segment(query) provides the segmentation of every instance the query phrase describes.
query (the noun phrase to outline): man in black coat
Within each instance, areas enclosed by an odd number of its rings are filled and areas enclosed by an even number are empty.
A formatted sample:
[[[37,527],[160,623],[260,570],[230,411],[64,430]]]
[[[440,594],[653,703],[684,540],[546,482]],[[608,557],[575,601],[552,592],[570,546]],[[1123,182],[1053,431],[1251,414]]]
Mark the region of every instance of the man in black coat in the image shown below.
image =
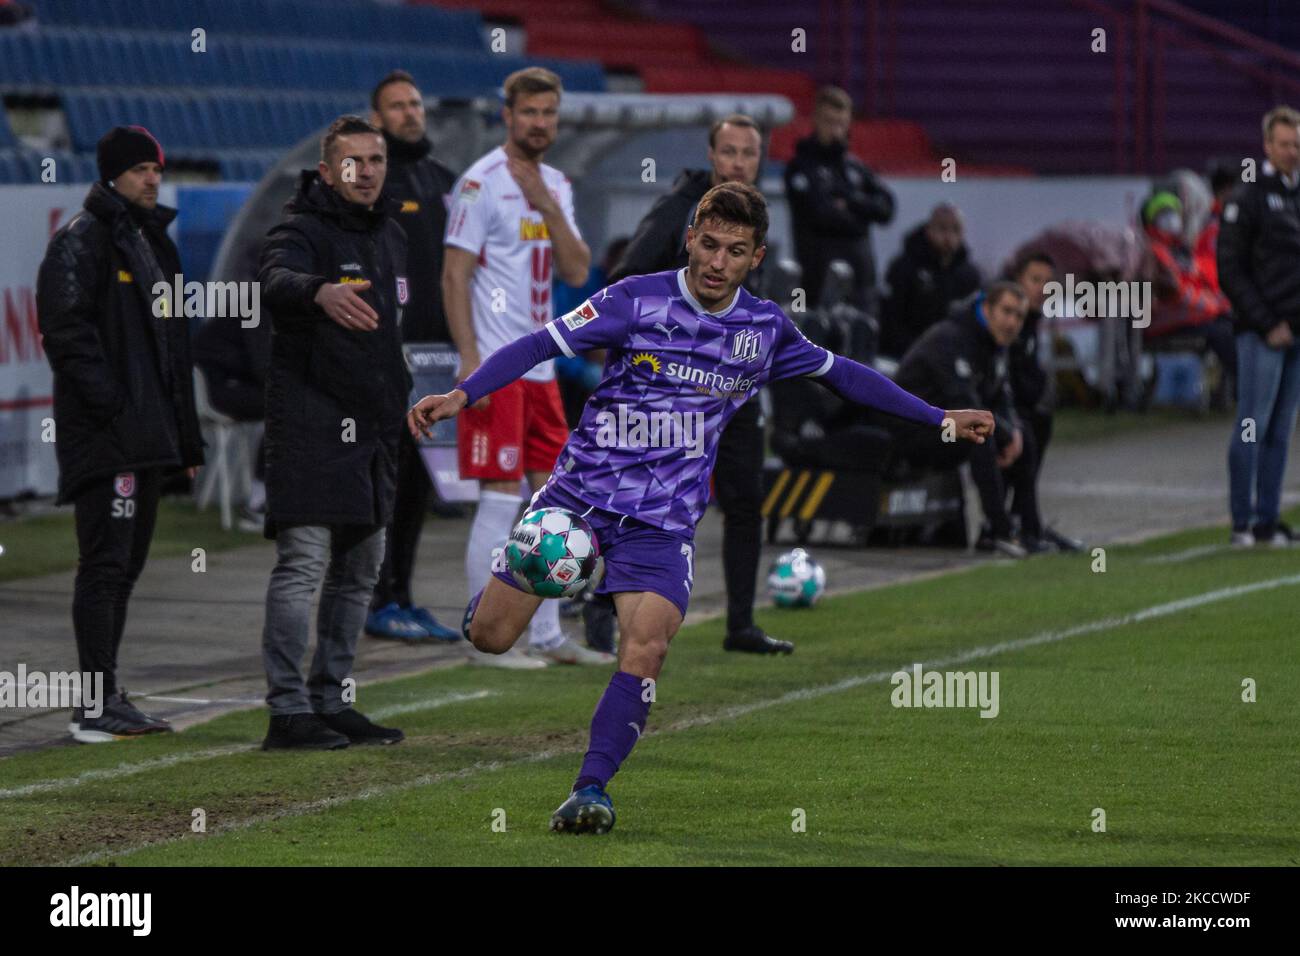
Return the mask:
[[[791,653],[794,644],[772,638],[753,622],[753,609],[762,543],[762,469],[764,450],[763,416],[757,395],[744,405],[723,431],[714,472],[715,491],[724,516],[723,560],[727,599],[727,633],[723,649],[757,653]],[[685,235],[701,197],[716,184],[729,181],[757,184],[762,153],[762,135],[756,123],[749,117],[735,113],[715,123],[709,133],[709,170],[683,170],[668,194],[659,198],[642,220],[621,259],[609,277],[612,283],[631,275],[648,274],[686,266]],[[762,278],[756,269],[745,279],[745,288],[757,295]],[[593,601],[591,614],[598,614],[602,605]]]
[[[383,557],[385,528],[392,516],[403,419],[412,382],[401,348],[402,309],[409,297],[405,236],[382,195],[387,150],[381,132],[356,116],[336,119],[323,139],[318,171],[303,171],[298,192],[286,206],[286,219],[267,233],[259,271],[262,301],[272,312],[272,346],[266,405],[267,536],[276,539],[277,560],[268,589],[263,645],[271,720],[263,748],[332,749],[354,743],[392,743],[404,739],[401,731],[376,726],[353,708],[355,685],[350,677],[356,648]],[[317,647],[306,683],[298,667],[309,641],[311,597],[325,574],[317,622]]]
[[[795,251],[802,270],[802,281],[810,307],[819,306],[827,268],[833,259],[845,260],[854,270],[851,304],[873,315],[877,314],[876,267],[870,240],[871,224],[888,224],[893,218],[895,206],[893,195],[860,159],[848,152],[848,136],[852,119],[852,102],[845,91],[829,85],[818,92],[813,115],[814,134],[799,141],[785,171],[786,196],[789,200]]]
[[[73,502],[79,554],[72,610],[81,672],[103,675],[104,700],[78,708],[69,727],[76,740],[92,743],[169,730],[171,725],[137,710],[116,682],[116,669],[130,595],[146,560],[154,529],[160,491],[166,472],[184,468],[191,477],[203,460],[201,435],[195,409],[188,325],[167,295],[155,295],[155,286],[170,288],[182,270],[177,250],[165,231],[177,211],[157,204],[165,157],[159,143],[142,127],[114,127],[97,143],[99,179],[90,189],[82,211],[52,237],[37,279],[38,321],[54,377],[56,449],[60,472],[57,503]]]
[[[897,384],[938,407],[989,407],[995,418],[994,441],[981,444],[958,442],[941,431],[937,434],[902,425],[896,426],[896,456],[926,467],[953,468],[969,460],[986,520],[991,524],[993,549],[1013,558],[1044,550],[1036,498],[1037,461],[1032,432],[1024,428],[1016,412],[1009,382],[1008,349],[1023,325],[1029,297],[1017,283],[999,280],[982,293],[954,306],[950,318],[931,327],[904,355],[894,379]],[[1014,540],[1005,500],[1008,481],[1022,505],[1021,541]]]
[[[1264,150],[1268,159],[1257,182],[1241,183],[1224,206],[1216,252],[1220,285],[1232,304],[1237,356],[1238,414],[1229,451],[1231,542],[1236,548],[1266,543],[1276,547],[1288,547],[1294,539],[1290,528],[1280,521],[1281,496],[1290,442],[1300,402],[1300,250],[1300,114],[1285,106],[1272,109],[1263,119]]]
[[[397,69],[382,79],[371,95],[372,122],[381,129],[387,146],[389,167],[384,186],[384,195],[395,203],[395,216],[408,236],[409,300],[403,309],[402,336],[404,342],[451,343],[442,301],[441,278],[447,208],[445,201],[457,178],[453,172],[431,156],[431,144],[425,133],[425,107],[411,74]],[[403,429],[399,444],[397,490],[392,519],[386,531],[385,555],[364,630],[369,636],[414,641],[433,639],[459,642],[461,633],[440,623],[428,609],[412,603],[411,584],[421,531],[434,488],[413,438]]]
[[[905,236],[902,250],[889,266],[886,275],[887,290],[882,312],[880,353],[899,358],[932,325],[945,319],[953,303],[964,299],[979,288],[981,280],[979,271],[971,261],[964,240],[964,224],[959,210],[951,204],[941,203],[933,209],[928,220],[915,228]]]

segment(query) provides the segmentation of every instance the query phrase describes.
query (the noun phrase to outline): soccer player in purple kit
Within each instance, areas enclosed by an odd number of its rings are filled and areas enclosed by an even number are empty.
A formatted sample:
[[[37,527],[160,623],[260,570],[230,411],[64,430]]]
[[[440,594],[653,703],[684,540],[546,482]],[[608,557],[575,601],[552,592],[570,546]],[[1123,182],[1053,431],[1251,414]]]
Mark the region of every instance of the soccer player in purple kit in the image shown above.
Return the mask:
[[[708,502],[710,477],[724,424],[749,397],[770,381],[802,376],[816,377],[848,400],[935,427],[935,440],[960,438],[982,443],[993,434],[993,414],[982,410],[945,411],[925,403],[875,371],[810,343],[775,303],[753,297],[740,284],[763,259],[768,221],[765,199],[752,186],[730,182],[713,187],[701,200],[687,235],[688,265],[681,270],[625,278],[541,329],[500,349],[449,394],[424,396],[407,414],[414,435],[509,383],[546,358],[608,348],[603,379],[586,406],[547,483],[535,495],[529,508],[558,507],[586,517],[596,534],[607,567],[599,592],[613,594],[621,632],[618,667],[592,716],[589,747],[570,795],[550,818],[553,831],[605,833],[616,818],[605,788],[644,730],[663,661],[686,612],[693,579],[693,534]],[[514,645],[543,599],[518,589],[500,553],[486,587],[471,600],[465,616],[466,635],[479,650],[500,654]]]

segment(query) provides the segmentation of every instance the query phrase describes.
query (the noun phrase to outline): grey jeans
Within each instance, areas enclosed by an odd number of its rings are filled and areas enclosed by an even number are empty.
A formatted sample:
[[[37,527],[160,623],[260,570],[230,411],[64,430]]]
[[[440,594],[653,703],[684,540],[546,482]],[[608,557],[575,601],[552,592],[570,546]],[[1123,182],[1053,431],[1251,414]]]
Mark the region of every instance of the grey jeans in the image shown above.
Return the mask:
[[[277,559],[268,587],[263,643],[263,659],[268,681],[267,702],[273,716],[309,713],[333,714],[352,706],[343,699],[343,680],[350,678],[357,645],[384,554],[385,529],[381,526],[294,526],[280,529],[276,537]],[[317,646],[305,685],[300,667],[309,642],[311,602],[323,573],[324,579],[317,618]]]

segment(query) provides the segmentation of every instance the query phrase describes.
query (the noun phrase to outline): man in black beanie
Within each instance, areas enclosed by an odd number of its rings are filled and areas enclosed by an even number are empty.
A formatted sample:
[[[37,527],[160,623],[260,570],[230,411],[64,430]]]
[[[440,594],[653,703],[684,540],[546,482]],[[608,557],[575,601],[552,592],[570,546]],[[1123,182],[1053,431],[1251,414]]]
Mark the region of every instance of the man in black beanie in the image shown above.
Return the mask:
[[[81,212],[51,238],[37,280],[38,321],[54,376],[56,447],[60,471],[57,503],[73,502],[79,553],[72,612],[81,672],[103,676],[103,701],[83,700],[69,727],[76,741],[94,743],[171,730],[169,723],[140,712],[116,683],[116,668],[130,594],[148,556],[162,483],[170,470],[185,469],[191,478],[203,459],[203,444],[195,408],[188,325],[167,298],[153,295],[156,282],[171,287],[181,268],[178,250],[165,231],[177,212],[157,203],[165,156],[160,145],[144,127],[119,125],[97,143],[100,180],[91,187]]]
[[[395,201],[395,217],[408,236],[409,300],[404,309],[401,330],[403,343],[447,343],[451,341],[442,301],[440,282],[447,211],[444,197],[450,193],[457,176],[431,156],[431,143],[425,133],[425,107],[411,74],[396,69],[381,80],[371,95],[372,123],[380,128],[387,145],[389,166],[384,188],[385,197]],[[460,641],[461,633],[438,622],[429,610],[412,602],[411,583],[421,530],[434,490],[413,437],[403,428],[399,446],[397,490],[392,520],[387,530],[385,555],[364,630],[368,636],[413,641],[429,640]]]

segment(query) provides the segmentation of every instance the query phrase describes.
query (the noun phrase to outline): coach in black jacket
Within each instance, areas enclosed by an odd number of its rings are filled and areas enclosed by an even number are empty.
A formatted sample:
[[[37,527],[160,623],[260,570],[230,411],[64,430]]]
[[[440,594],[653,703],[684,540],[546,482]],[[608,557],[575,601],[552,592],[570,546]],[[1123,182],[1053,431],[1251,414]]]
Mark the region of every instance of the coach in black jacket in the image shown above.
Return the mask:
[[[847,150],[853,107],[847,93],[833,86],[818,91],[813,118],[815,133],[797,143],[793,159],[787,164],[784,179],[790,208],[796,256],[802,268],[802,281],[810,307],[818,307],[828,265],[834,258],[846,261],[854,271],[852,304],[876,316],[876,267],[870,240],[870,225],[890,223],[896,210],[893,195],[858,158]]]
[[[188,327],[184,318],[172,318],[175,304],[154,295],[155,283],[165,282],[169,290],[181,268],[178,252],[165,231],[177,212],[156,203],[165,159],[157,141],[142,127],[116,127],[97,144],[100,181],[91,186],[82,211],[52,237],[37,278],[38,321],[54,378],[56,452],[59,464],[58,504],[73,502],[80,553],[73,600],[73,620],[82,672],[103,673],[105,700],[102,715],[73,714],[72,733],[83,743],[169,730],[170,726],[135,709],[116,685],[116,666],[129,598],[149,551],[164,473],[170,469],[193,469],[203,462],[201,435],[195,409]]]
[[[792,653],[793,643],[772,638],[753,622],[753,609],[762,542],[762,469],[764,450],[764,423],[757,395],[741,407],[722,434],[714,472],[715,489],[724,518],[723,561],[727,600],[727,634],[723,645],[726,650],[759,653]],[[713,186],[730,180],[754,186],[758,179],[762,152],[762,134],[751,117],[734,114],[716,122],[710,130],[708,156],[712,169],[683,171],[668,194],[659,198],[642,220],[610,277],[611,283],[631,275],[648,274],[687,266],[684,238],[700,199]],[[746,290],[759,295],[762,273],[755,269],[744,282]]]
[[[1284,548],[1292,542],[1291,530],[1279,521],[1283,476],[1300,398],[1300,304],[1300,113],[1280,106],[1263,117],[1264,149],[1268,158],[1258,182],[1240,184],[1224,206],[1217,245],[1219,283],[1233,306],[1238,368],[1238,417],[1229,451],[1230,501],[1233,546],[1248,546],[1260,541]]]
[[[1016,412],[1009,380],[1008,349],[1022,327],[1028,303],[1026,292],[1015,282],[998,281],[985,291],[953,306],[951,317],[931,327],[904,355],[894,379],[897,384],[938,407],[988,408],[995,414],[994,442],[979,444],[943,440],[943,435],[902,425],[896,426],[896,455],[913,463],[938,468],[954,467],[969,459],[996,550],[1020,558],[1028,552],[1043,550],[1036,494],[1037,460],[1032,431],[1024,428]],[[1007,510],[1003,470],[1015,489],[1022,520],[1020,543],[1013,541],[1011,522]]]
[[[397,69],[383,78],[371,95],[372,119],[381,130],[388,148],[388,168],[383,194],[393,203],[394,215],[407,235],[409,300],[403,308],[402,339],[408,343],[450,343],[450,335],[442,302],[441,279],[447,209],[445,199],[457,177],[431,155],[432,145],[425,134],[425,109],[421,94],[409,73]],[[411,585],[421,532],[434,488],[414,440],[404,428],[399,443],[396,495],[391,522],[386,530],[385,555],[365,626],[366,634],[378,637],[416,641],[434,638],[449,641],[461,640],[461,633],[440,623],[427,608],[413,605]]]
[[[382,198],[387,152],[380,132],[356,116],[335,120],[322,142],[322,159],[317,172],[304,171],[297,194],[286,206],[287,218],[267,234],[259,274],[263,304],[272,311],[273,331],[267,394],[266,442],[268,506],[267,535],[276,539],[277,561],[269,584],[263,646],[272,722],[263,748],[331,748],[354,743],[388,743],[403,739],[400,731],[376,727],[354,709],[344,681],[350,677],[356,647],[383,556],[385,527],[393,510],[399,444],[411,381],[400,346],[401,309],[408,297],[405,237]],[[311,599],[324,571],[325,577],[319,608],[317,648],[306,685],[298,668],[308,642]]]

